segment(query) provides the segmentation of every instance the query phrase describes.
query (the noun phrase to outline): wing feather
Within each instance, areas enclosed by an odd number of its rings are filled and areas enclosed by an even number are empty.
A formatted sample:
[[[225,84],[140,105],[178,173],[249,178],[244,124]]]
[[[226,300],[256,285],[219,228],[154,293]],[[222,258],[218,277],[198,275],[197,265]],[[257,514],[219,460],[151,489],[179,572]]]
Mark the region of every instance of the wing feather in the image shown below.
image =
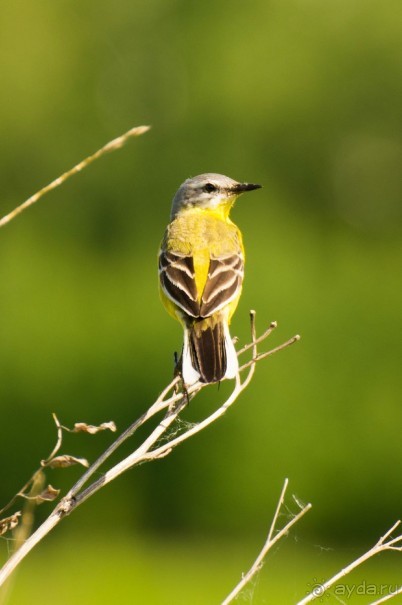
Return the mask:
[[[200,308],[197,298],[197,293],[193,260],[192,256],[181,256],[168,251],[161,250],[159,258],[159,273],[161,285],[166,295],[186,313],[193,317],[198,317]]]
[[[209,316],[221,309],[228,304],[239,294],[242,284],[244,273],[244,262],[241,253],[235,253],[227,256],[211,259],[208,277],[202,296],[200,314],[203,318]]]
[[[161,285],[165,294],[189,316],[195,318],[203,318],[208,317],[220,310],[228,304],[239,294],[242,284],[244,273],[244,261],[241,252],[215,258],[211,258],[209,268],[207,280],[200,301],[198,297],[195,279],[194,262],[192,256],[179,255],[171,252],[162,250],[159,257],[159,272]]]

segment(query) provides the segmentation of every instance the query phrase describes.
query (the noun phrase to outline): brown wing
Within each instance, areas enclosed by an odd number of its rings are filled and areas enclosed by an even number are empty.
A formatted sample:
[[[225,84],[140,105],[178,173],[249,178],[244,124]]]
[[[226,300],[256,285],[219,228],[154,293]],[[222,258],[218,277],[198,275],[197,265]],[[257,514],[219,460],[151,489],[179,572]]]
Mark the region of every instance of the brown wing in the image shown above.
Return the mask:
[[[160,282],[164,292],[167,296],[187,314],[195,318],[199,317],[200,313],[200,305],[197,299],[197,293],[193,260],[192,256],[181,256],[168,251],[161,250],[159,258],[159,272]]]
[[[244,274],[244,261],[241,253],[237,253],[229,255],[211,259],[207,281],[202,295],[200,313],[200,317],[207,317],[218,311],[232,301],[238,294],[242,285]]]

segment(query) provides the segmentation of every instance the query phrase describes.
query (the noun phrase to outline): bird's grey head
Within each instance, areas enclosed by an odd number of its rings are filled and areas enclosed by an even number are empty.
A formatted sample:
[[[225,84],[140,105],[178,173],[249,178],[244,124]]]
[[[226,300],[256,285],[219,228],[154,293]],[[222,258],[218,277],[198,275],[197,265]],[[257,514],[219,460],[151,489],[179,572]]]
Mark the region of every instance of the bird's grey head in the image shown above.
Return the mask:
[[[179,188],[174,197],[172,205],[171,218],[174,218],[182,209],[194,207],[205,208],[216,208],[221,205],[227,205],[233,203],[237,196],[244,192],[260,188],[261,185],[246,183],[241,183],[221,174],[211,173],[206,173],[187,179]]]

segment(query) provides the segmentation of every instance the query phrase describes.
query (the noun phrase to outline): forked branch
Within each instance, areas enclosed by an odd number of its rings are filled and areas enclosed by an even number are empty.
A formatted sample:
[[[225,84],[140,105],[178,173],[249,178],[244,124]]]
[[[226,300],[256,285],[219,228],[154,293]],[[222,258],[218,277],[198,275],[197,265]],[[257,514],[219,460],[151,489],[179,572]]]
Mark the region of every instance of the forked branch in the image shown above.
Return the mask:
[[[302,507],[300,511],[281,529],[277,530],[277,523],[279,514],[284,503],[285,496],[288,485],[288,479],[285,480],[272,522],[270,528],[265,544],[251,567],[232,591],[225,599],[222,603],[222,605],[228,605],[234,601],[241,591],[261,568],[265,558],[270,550],[283,536],[287,534],[291,527],[295,524],[310,510],[312,506],[310,503]]]

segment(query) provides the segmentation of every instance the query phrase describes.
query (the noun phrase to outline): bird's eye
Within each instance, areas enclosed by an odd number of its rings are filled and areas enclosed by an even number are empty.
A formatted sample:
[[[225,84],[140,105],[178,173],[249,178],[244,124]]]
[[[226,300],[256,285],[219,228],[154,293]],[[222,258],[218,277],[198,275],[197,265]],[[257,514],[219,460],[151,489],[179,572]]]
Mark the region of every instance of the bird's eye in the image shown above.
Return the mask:
[[[213,184],[211,183],[207,183],[204,187],[204,191],[208,193],[213,193],[211,192],[217,191],[217,187]]]

